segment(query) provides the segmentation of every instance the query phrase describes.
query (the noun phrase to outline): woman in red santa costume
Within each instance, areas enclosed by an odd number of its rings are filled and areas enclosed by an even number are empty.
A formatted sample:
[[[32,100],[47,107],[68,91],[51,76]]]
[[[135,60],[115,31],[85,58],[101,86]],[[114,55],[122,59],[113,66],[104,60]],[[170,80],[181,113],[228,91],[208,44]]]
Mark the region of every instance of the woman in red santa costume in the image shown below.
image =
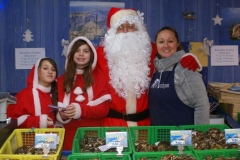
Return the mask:
[[[98,64],[108,79],[109,83],[109,88],[112,99],[109,113],[104,120],[104,126],[146,126],[150,125],[147,90],[149,86],[150,78],[153,72],[153,60],[157,52],[155,44],[151,42],[143,21],[142,13],[136,12],[135,10],[131,9],[111,8],[108,15],[108,30],[105,35],[104,46],[97,48],[98,58]],[[186,54],[182,59],[182,66],[195,70],[201,65],[193,54]]]
[[[57,115],[58,121],[63,124],[65,129],[67,138],[64,142],[63,149],[66,150],[71,150],[74,136],[76,131],[78,127],[91,127],[102,126],[102,118],[108,114],[109,110],[109,101],[111,98],[108,88],[107,81],[104,75],[100,69],[96,67],[97,57],[96,51],[93,45],[87,38],[83,37],[76,37],[69,45],[65,65],[65,73],[58,78],[58,93],[59,99],[58,106],[66,108],[66,111],[59,111]]]
[[[57,97],[57,88],[56,79],[58,72],[56,63],[52,59],[48,58],[43,58],[38,60],[32,68],[28,76],[27,81],[27,87],[21,91],[16,95],[17,100],[17,104],[10,104],[7,109],[7,116],[13,119],[17,119],[17,124],[19,128],[42,128],[53,127],[54,122],[55,118],[54,112],[52,112],[48,105],[51,104],[56,105],[58,100]]]

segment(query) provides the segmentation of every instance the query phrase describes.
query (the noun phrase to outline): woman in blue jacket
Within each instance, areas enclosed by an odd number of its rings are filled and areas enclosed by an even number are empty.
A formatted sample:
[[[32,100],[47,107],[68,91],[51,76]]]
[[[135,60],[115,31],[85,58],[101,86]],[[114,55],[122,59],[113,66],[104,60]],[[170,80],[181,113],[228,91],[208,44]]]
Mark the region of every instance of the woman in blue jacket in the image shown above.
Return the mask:
[[[180,63],[181,57],[187,55],[182,49],[182,47],[178,39],[178,35],[176,31],[172,28],[168,27],[164,27],[158,31],[155,38],[158,54],[154,60],[155,72],[152,78],[151,83],[149,89],[149,104],[151,125],[181,125],[204,124],[209,124],[209,113],[210,105],[208,100],[206,88],[203,82],[201,74],[197,72],[192,71],[182,67]]]

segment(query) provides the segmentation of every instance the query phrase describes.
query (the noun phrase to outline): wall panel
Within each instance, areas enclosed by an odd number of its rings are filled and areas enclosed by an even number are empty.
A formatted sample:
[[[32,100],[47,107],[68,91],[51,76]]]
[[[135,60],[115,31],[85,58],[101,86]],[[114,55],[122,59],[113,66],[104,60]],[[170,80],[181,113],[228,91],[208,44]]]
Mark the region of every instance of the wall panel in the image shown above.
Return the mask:
[[[69,4],[70,0],[0,0],[0,73],[1,77],[0,82],[0,91],[17,92],[24,88],[26,85],[26,80],[29,70],[15,70],[15,48],[45,48],[46,56],[54,59],[57,63],[60,75],[64,70],[65,57],[60,55],[62,51],[61,40],[64,39],[69,40]],[[126,8],[134,8],[144,13],[144,21],[147,27],[148,32],[151,39],[153,42],[156,33],[160,28],[167,25],[175,28],[179,34],[180,41],[184,42],[188,41],[186,37],[189,34],[187,29],[189,26],[193,28],[193,32],[189,41],[198,42],[202,42],[205,37],[211,40],[214,40],[214,45],[219,45],[221,36],[220,32],[221,26],[217,25],[214,25],[212,18],[216,17],[217,9],[217,4],[219,4],[218,13],[220,13],[221,7],[240,8],[240,0],[196,0],[192,1],[186,0],[116,0],[90,0],[88,1],[102,2],[124,2]],[[207,73],[208,73],[207,81],[232,82],[240,82],[239,70],[239,66],[237,67],[208,67]],[[32,31],[34,41],[29,43],[23,41],[23,34],[28,28]],[[190,12],[195,12],[194,16],[198,19],[196,20],[187,20],[183,18],[182,12]],[[80,1],[86,1],[88,0],[77,0]],[[30,21],[27,23],[27,18]]]

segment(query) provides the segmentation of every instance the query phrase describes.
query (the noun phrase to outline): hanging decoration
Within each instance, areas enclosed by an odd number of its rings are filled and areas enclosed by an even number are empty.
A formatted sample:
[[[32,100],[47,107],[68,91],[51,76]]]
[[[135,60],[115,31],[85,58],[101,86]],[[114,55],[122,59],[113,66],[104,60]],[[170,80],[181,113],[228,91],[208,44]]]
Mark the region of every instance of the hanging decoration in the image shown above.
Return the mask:
[[[197,20],[195,19],[197,18],[192,15],[196,13],[194,12],[190,12],[189,1],[188,3],[188,11],[186,12],[182,12],[182,14],[184,17],[184,19],[186,19]]]
[[[199,50],[202,52],[203,52],[207,55],[210,56],[209,51],[209,47],[212,47],[214,43],[214,41],[212,40],[208,40],[208,38],[204,38],[202,45]]]
[[[24,32],[26,33],[24,34],[23,35],[24,39],[22,40],[27,42],[34,41],[34,39],[32,39],[33,36],[31,31],[28,29]],[[27,18],[27,29],[28,27],[28,25],[29,21]]]
[[[196,16],[195,18],[192,14],[196,14],[193,12],[188,13],[186,12],[182,12],[182,13],[184,17],[184,19],[189,19],[196,20]]]
[[[62,54],[60,55],[67,57],[67,50],[69,45],[69,41],[67,40],[62,39],[61,44],[63,48]]]
[[[218,6],[220,5],[217,4],[216,17],[211,19],[214,21],[214,25],[219,24],[221,27],[221,22],[223,19],[224,18],[220,18],[218,14]]]
[[[26,33],[22,36],[24,37],[23,41],[29,42],[35,40],[31,38],[34,36],[30,33],[33,33],[28,29],[24,32]]]
[[[191,27],[189,23],[189,28],[187,28],[188,34],[186,37],[187,41],[190,41],[192,36],[191,33],[193,33],[193,29],[195,29]]]
[[[188,11],[186,12],[182,12],[182,14],[184,17],[184,19],[193,20],[197,20],[195,19],[197,18],[192,15],[196,13],[194,12],[190,12],[189,9],[190,11],[189,5],[189,1],[188,4]],[[190,41],[192,36],[191,33],[193,33],[193,30],[194,28],[190,26],[190,22],[188,20],[189,25],[187,29],[186,29],[188,32],[187,31],[188,35],[186,36],[186,40],[189,41]],[[189,45],[188,48],[188,50],[190,50],[192,46]]]
[[[191,28],[191,27],[190,25],[188,29],[187,29],[189,33],[192,32],[193,34],[193,29],[195,28]]]
[[[189,12],[189,1],[188,4],[188,12],[182,12],[182,14],[184,17],[184,19],[188,19],[197,20],[195,19],[197,18],[192,15],[196,13],[194,12]]]
[[[233,22],[229,28],[228,29],[229,35],[231,40],[235,41],[236,40],[240,40],[240,24],[236,22]]]
[[[189,31],[188,34],[186,37],[186,41],[190,41],[192,36],[189,34]]]

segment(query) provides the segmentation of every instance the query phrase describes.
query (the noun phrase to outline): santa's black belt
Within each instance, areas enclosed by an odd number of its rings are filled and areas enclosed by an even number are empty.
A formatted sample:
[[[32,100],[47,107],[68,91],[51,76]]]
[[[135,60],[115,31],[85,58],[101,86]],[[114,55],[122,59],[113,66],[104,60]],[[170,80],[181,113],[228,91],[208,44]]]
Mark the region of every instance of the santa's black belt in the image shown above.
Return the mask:
[[[147,118],[149,118],[149,109],[147,109],[141,112],[133,114],[124,114],[112,109],[111,108],[107,116],[109,118],[113,118],[122,119],[126,121],[132,121],[137,122],[143,120]]]

